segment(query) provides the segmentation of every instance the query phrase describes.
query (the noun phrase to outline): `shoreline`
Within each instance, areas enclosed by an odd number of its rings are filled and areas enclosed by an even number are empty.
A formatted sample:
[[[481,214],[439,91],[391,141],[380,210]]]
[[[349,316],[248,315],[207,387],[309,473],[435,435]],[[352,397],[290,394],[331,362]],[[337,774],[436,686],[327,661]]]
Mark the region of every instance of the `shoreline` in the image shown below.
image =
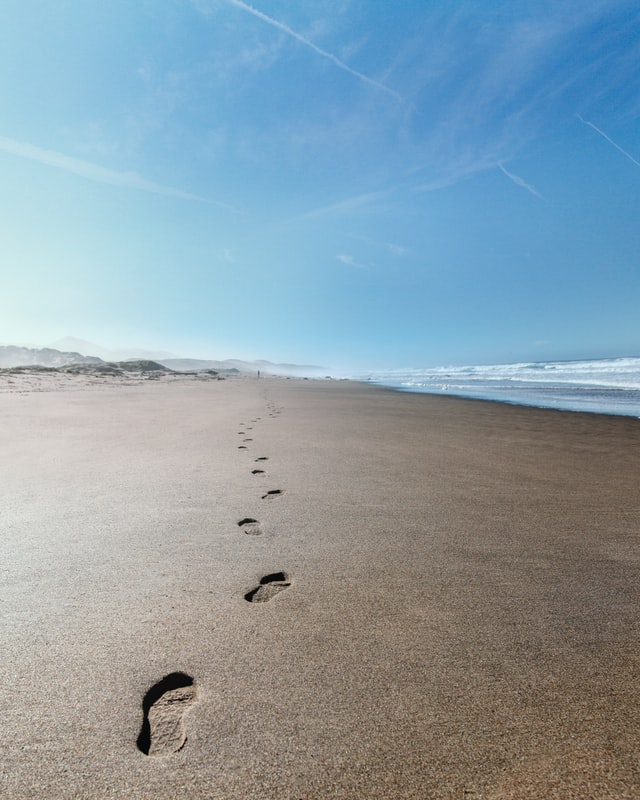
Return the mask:
[[[110,388],[143,384],[151,380],[163,383],[208,382],[215,380],[256,380],[257,376],[251,373],[225,374],[221,373],[207,374],[207,370],[191,372],[175,372],[168,370],[160,374],[133,372],[117,375],[75,373],[48,368],[21,367],[0,370],[0,393],[18,393],[84,390],[90,387]],[[617,411],[610,408],[592,408],[572,406],[569,401],[561,401],[562,405],[555,404],[530,401],[522,398],[514,399],[476,395],[462,392],[413,388],[402,385],[358,378],[306,377],[263,375],[264,380],[300,380],[316,382],[348,382],[389,389],[397,392],[494,403],[520,407],[640,419],[640,408],[633,411],[623,410]],[[575,385],[567,390],[585,389],[594,392],[618,391],[604,387]],[[554,386],[559,391],[565,391],[566,387]],[[550,391],[547,387],[540,391]]]
[[[421,394],[427,394],[432,396],[458,398],[468,400],[475,400],[531,408],[612,416],[620,416],[640,419],[640,406],[634,407],[633,411],[627,410],[612,411],[612,402],[609,400],[609,409],[604,406],[595,409],[586,407],[584,398],[580,398],[583,407],[576,405],[578,399],[568,400],[561,400],[559,405],[556,397],[554,399],[556,404],[553,404],[551,398],[546,404],[539,401],[521,399],[511,399],[462,393],[462,392],[413,388],[396,385],[372,382],[373,385],[382,386],[401,392]],[[548,393],[554,388],[560,391],[576,392],[582,389],[603,393],[607,391],[600,387],[582,387],[577,385],[573,387],[546,387],[539,390]],[[617,390],[610,389],[612,393]],[[624,407],[623,403],[618,407]]]
[[[7,797],[224,798],[483,798],[640,797],[637,663],[640,619],[638,475],[640,471],[640,427],[633,417],[564,411],[403,391],[362,382],[236,377],[221,382],[180,381],[1,395],[4,504],[2,545],[3,667],[8,677],[1,789]],[[185,675],[175,684],[185,739],[175,752],[153,728],[165,712],[152,689],[173,673]],[[145,714],[150,718],[146,754],[136,746]]]

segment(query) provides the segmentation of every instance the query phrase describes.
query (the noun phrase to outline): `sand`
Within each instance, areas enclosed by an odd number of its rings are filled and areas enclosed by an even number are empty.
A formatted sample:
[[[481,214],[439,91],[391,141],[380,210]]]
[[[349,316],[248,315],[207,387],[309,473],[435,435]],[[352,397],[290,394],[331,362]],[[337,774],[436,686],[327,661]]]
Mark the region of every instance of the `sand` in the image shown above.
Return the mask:
[[[206,382],[190,380],[91,383],[81,378],[49,385],[44,377],[35,387],[12,384],[0,393],[2,513],[0,519],[1,707],[0,795],[4,798],[116,798],[162,800],[209,798],[454,798],[458,800],[640,798],[640,494],[640,421],[400,393],[355,383],[243,378]]]

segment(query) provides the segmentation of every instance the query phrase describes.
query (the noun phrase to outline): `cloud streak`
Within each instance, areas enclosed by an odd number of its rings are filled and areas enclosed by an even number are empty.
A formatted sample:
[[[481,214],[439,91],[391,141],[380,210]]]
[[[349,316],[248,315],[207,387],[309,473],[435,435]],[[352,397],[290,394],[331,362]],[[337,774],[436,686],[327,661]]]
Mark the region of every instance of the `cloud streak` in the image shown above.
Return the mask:
[[[150,181],[134,172],[119,172],[54,151],[42,148],[23,142],[9,138],[0,136],[0,151],[62,170],[92,181],[128,189],[132,189],[175,198],[185,200],[213,203],[230,210],[235,210],[232,206],[216,201],[211,201],[197,195]]]
[[[507,177],[514,183],[530,192],[533,195],[539,199],[544,200],[544,198],[535,188],[520,177],[508,171],[502,163],[498,163],[498,167],[503,173]]]
[[[348,254],[336,254],[336,259],[345,265],[359,269],[367,269],[368,267],[364,264],[357,262],[354,257]]]
[[[226,0],[226,2],[248,13],[289,36],[331,62],[340,69],[348,73],[368,85],[386,93],[404,105],[408,102],[398,92],[352,68],[331,53],[319,47],[285,24],[265,14],[242,0]]]
[[[586,120],[579,115],[576,115],[579,120],[580,121],[587,126],[589,126],[633,163],[640,168],[640,162],[632,156],[613,140],[603,131],[591,122]]]
[[[398,257],[406,255],[408,252],[407,248],[401,245],[390,242],[386,242],[380,241],[364,236],[353,233],[350,233],[349,236],[354,239],[364,242],[373,246],[383,248],[393,255]]]

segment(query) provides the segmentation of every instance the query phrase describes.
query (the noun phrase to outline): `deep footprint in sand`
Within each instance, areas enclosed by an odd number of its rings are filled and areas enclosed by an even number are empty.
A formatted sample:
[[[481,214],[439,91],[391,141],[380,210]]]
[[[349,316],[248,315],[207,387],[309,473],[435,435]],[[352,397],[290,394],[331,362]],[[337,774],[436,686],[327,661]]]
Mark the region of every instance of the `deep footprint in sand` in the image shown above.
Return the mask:
[[[245,447],[247,446],[241,445],[236,449],[241,449],[246,450],[249,448]]]
[[[265,575],[260,581],[259,585],[255,587],[245,594],[244,599],[251,603],[259,603],[266,602],[285,589],[291,586],[291,579],[285,571]]]
[[[284,494],[284,490],[280,489],[277,489],[273,490],[269,490],[266,494],[262,496],[262,499],[273,499],[280,496]]]
[[[265,470],[259,469],[255,469],[251,471],[253,475],[263,475],[265,474]]]
[[[185,713],[197,698],[197,688],[192,677],[182,672],[176,672],[168,675],[149,689],[143,700],[143,709],[144,717],[142,727],[137,742],[138,749],[145,754],[151,756],[167,755],[179,751],[185,744],[187,736],[183,720]]]
[[[237,523],[243,532],[248,535],[261,535],[262,531],[258,520],[251,518],[244,518]]]
[[[255,462],[263,462],[269,459],[267,458],[269,457],[259,457],[255,459]]]

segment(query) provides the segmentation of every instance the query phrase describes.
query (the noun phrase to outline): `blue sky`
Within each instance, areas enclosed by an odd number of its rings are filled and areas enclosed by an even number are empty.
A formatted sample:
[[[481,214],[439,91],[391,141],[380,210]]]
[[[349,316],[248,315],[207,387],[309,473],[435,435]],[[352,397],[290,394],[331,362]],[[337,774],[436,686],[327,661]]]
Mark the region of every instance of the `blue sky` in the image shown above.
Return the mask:
[[[138,346],[187,356],[262,358],[350,369],[640,355],[640,10],[635,0],[460,2],[436,0],[254,0],[109,0],[2,0],[0,27],[0,343],[47,344],[68,334],[112,347]]]

